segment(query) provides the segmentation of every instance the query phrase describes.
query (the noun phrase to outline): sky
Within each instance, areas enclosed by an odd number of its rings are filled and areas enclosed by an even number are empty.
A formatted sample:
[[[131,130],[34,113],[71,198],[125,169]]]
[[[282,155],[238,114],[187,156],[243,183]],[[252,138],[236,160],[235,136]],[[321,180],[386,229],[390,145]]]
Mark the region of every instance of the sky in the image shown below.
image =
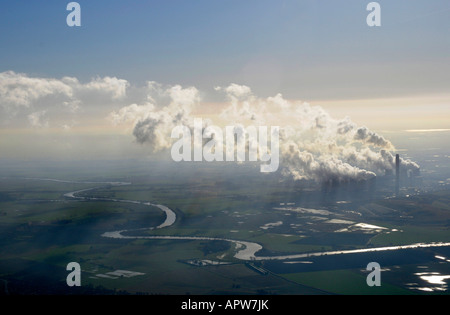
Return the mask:
[[[150,103],[158,107],[165,103],[196,105],[192,110],[195,115],[211,117],[230,105],[230,91],[225,90],[233,84],[248,88],[259,101],[280,95],[291,102],[306,102],[324,109],[336,119],[350,118],[355,123],[378,131],[450,128],[450,3],[446,0],[411,0],[377,1],[381,6],[381,27],[369,27],[366,22],[368,1],[281,0],[168,0],[164,1],[122,0],[77,1],[81,7],[81,27],[69,27],[66,23],[68,1],[55,0],[37,1],[2,1],[0,8],[0,137],[1,157],[61,155],[78,156],[81,147],[93,157],[101,157],[106,147],[120,155],[139,155],[149,150],[136,144],[135,128]],[[129,118],[132,104],[138,107]]]

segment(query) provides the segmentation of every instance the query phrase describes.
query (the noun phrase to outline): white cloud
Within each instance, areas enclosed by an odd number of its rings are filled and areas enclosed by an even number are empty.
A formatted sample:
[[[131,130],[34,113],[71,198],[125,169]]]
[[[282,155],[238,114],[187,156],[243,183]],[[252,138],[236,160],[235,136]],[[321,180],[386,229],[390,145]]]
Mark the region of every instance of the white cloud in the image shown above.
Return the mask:
[[[190,107],[196,103],[200,100],[199,93],[199,91],[194,87],[183,88],[179,85],[175,85],[175,86],[168,88],[167,91],[170,96],[172,103],[179,105],[179,106]]]
[[[108,117],[111,122],[115,125],[130,123],[136,124],[139,120],[144,119],[151,113],[155,110],[155,106],[150,103],[142,105],[132,104],[128,106],[122,107],[120,110],[111,112]]]
[[[38,128],[48,127],[49,125],[49,121],[44,119],[47,112],[48,111],[44,110],[42,111],[32,113],[27,116],[31,126]]]
[[[85,105],[98,106],[110,102],[118,102],[126,97],[129,85],[128,81],[114,77],[97,77],[86,83],[81,83],[77,78],[65,76],[61,79],[38,77],[30,77],[29,75],[12,71],[0,72],[0,109],[2,120],[6,120],[15,119],[16,122],[27,121],[32,127],[44,127],[50,125],[51,120],[55,119],[72,121],[74,117]],[[42,119],[44,114],[46,118],[45,124]],[[68,125],[65,121],[59,125]]]
[[[43,78],[31,78],[24,74],[16,73],[12,71],[8,71],[0,73],[0,100],[3,106],[21,106],[28,107],[41,98],[52,95],[61,95],[70,98],[73,96],[73,88],[60,80]]]
[[[138,143],[145,143],[151,146],[154,151],[170,148],[171,144],[170,134],[173,128],[178,125],[185,125],[189,126],[193,125],[193,118],[191,114],[193,108],[200,100],[199,91],[194,87],[190,87],[184,88],[180,85],[168,86],[164,86],[155,82],[148,82],[146,89],[147,91],[146,99],[141,105],[135,104],[128,105],[110,113],[107,118],[115,125],[133,123],[133,134]]]
[[[215,89],[216,91],[220,91],[222,90],[226,92],[228,96],[228,97],[233,98],[247,97],[251,95],[252,93],[251,88],[247,86],[232,83],[228,87],[222,88],[224,87],[216,87]]]
[[[100,92],[108,94],[114,99],[120,99],[125,97],[127,89],[129,86],[128,80],[119,79],[115,77],[107,77],[109,76],[102,78],[97,77],[90,82],[86,84],[80,86],[81,89],[85,89],[91,91]]]

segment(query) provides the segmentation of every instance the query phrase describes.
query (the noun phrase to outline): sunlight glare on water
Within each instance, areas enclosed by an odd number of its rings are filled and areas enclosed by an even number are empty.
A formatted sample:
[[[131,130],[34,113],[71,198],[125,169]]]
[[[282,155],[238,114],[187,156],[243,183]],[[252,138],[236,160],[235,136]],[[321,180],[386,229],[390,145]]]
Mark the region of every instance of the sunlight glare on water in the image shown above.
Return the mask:
[[[422,291],[430,292],[437,291],[447,291],[448,289],[448,283],[444,280],[446,280],[450,279],[450,275],[442,275],[438,272],[423,272],[419,273],[415,273],[415,275],[421,277],[419,278],[427,282],[431,286],[423,287],[417,287],[413,289],[416,289]]]

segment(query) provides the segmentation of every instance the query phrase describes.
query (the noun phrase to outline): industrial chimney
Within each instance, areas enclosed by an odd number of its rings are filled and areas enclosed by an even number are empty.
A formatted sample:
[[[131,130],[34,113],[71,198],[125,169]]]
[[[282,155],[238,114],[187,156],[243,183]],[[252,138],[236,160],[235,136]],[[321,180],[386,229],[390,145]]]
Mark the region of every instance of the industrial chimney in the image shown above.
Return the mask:
[[[396,196],[399,196],[400,178],[400,158],[398,153],[396,156],[396,175],[395,192]]]

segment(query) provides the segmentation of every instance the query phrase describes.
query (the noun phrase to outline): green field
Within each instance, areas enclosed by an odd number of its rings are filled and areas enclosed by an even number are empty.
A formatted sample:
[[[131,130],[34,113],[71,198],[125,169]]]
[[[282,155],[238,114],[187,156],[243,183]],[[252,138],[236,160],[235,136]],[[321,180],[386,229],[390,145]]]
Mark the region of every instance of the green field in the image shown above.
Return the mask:
[[[369,287],[366,283],[366,275],[354,270],[333,270],[331,271],[324,271],[301,273],[287,274],[281,275],[284,277],[294,282],[327,291],[345,295],[403,295],[412,294],[411,291],[390,284],[383,281],[381,287]]]
[[[130,230],[131,235],[199,236],[250,241],[260,244],[264,248],[258,255],[269,256],[430,242],[450,242],[448,192],[439,192],[434,195],[339,205],[329,200],[321,200],[321,191],[307,190],[271,179],[261,184],[256,177],[248,176],[246,182],[234,181],[226,176],[213,177],[217,170],[194,177],[187,171],[169,175],[156,168],[146,173],[135,171],[123,178],[114,176],[108,178],[80,173],[74,179],[94,181],[127,181],[133,184],[125,186],[117,186],[49,181],[16,177],[0,180],[0,279],[8,285],[9,292],[47,293],[68,292],[65,285],[66,265],[71,261],[79,262],[82,268],[83,293],[90,294],[94,292],[109,294],[121,293],[176,294],[417,294],[422,292],[407,289],[404,278],[414,279],[419,263],[408,269],[401,265],[395,274],[390,274],[381,288],[369,288],[365,282],[365,275],[355,268],[328,267],[324,270],[259,273],[234,257],[236,249],[234,244],[220,241],[109,239],[101,236],[105,231]],[[156,207],[135,203],[100,200],[77,200],[64,197],[65,192],[94,188],[79,195],[91,198],[130,200],[166,205],[175,211],[178,219],[173,226],[163,229],[147,229],[158,225],[165,220],[164,213]],[[355,223],[362,222],[386,228],[378,232],[334,232],[351,226],[338,220]],[[288,202],[304,207],[322,210],[330,209],[330,214],[273,210]],[[186,262],[204,259],[230,263],[226,265],[193,266]],[[140,273],[132,278],[109,276],[118,269]],[[444,273],[448,272],[442,265],[432,265]],[[59,172],[54,177],[62,179],[66,172]],[[33,177],[42,175],[36,172]]]

